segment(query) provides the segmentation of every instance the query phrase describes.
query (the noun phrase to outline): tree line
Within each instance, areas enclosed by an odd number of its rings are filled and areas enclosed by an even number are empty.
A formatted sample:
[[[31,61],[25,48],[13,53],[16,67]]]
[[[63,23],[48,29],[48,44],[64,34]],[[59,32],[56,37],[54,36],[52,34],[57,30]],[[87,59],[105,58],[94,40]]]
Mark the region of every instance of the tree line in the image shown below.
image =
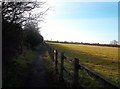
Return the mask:
[[[59,43],[72,44],[77,44],[90,45],[97,46],[101,46],[114,47],[120,47],[120,45],[111,43],[112,44],[106,44],[94,43],[90,43],[78,42],[74,42],[62,41],[54,41],[46,40],[46,42]],[[113,41],[114,41],[114,40],[113,39]]]
[[[35,14],[33,14],[33,10],[37,8],[42,8],[42,6],[47,2],[35,2],[37,1],[31,2],[19,2],[13,1],[15,2],[0,2],[2,3],[1,5],[2,9],[0,13],[2,14],[2,55],[3,65],[7,65],[12,59],[14,57],[17,55],[21,54],[25,49],[32,49],[32,50],[38,45],[43,42],[43,38],[39,31],[38,22],[43,20],[43,17],[46,12],[49,9],[47,9],[44,11],[39,11],[39,13]]]

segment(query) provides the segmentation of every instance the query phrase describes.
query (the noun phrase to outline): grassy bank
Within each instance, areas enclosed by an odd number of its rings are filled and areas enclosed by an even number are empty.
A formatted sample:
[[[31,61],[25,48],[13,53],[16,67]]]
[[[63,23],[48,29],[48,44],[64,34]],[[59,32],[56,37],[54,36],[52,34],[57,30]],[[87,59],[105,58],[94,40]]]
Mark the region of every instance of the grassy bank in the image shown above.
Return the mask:
[[[70,89],[66,87],[66,83],[64,82],[60,82],[59,79],[59,74],[56,74],[55,67],[55,66],[51,60],[51,59],[47,51],[44,55],[44,60],[43,58],[44,67],[47,75],[48,85],[49,83],[49,88],[51,89],[55,88],[56,89]]]
[[[58,49],[59,52],[65,52],[65,54],[66,56],[74,58],[74,57],[79,58],[81,64],[87,67],[92,70],[96,71],[99,74],[103,76],[104,76],[104,78],[108,79],[113,83],[117,85],[119,85],[120,81],[119,80],[118,65],[118,48],[113,47],[109,47],[95,46],[85,45],[73,44],[69,44],[53,43],[49,43],[53,48]]]
[[[14,58],[8,68],[5,69],[3,73],[4,74],[3,77],[3,87],[22,87],[24,83],[24,78],[26,73],[29,66],[32,62],[35,57],[35,51],[30,50],[26,50],[25,52],[20,55],[16,58]]]
[[[48,82],[50,87],[52,87],[55,83],[53,80],[53,76],[55,76],[54,65],[53,67],[52,63],[50,59],[50,57],[48,53],[49,52],[46,52],[43,57],[43,62],[44,68],[46,72],[47,76],[47,78],[49,81]]]

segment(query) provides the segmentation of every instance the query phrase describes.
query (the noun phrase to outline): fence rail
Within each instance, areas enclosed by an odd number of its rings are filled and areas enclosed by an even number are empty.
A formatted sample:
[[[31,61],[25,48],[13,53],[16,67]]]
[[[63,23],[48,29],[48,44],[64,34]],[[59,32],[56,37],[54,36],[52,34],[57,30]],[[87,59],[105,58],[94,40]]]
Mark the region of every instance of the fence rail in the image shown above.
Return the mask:
[[[69,58],[65,56],[63,52],[59,53],[61,54],[60,57],[60,62],[61,60],[60,65],[60,74],[59,78],[61,82],[64,80],[63,75],[64,75],[63,72],[64,71],[70,76],[72,77],[73,81],[73,87],[77,87],[79,82],[79,70],[86,74],[87,75],[88,75],[96,80],[102,84],[103,84],[104,87],[111,89],[119,89],[118,86],[117,86],[113,84],[109,81],[108,80],[103,78],[103,77],[96,73],[92,71],[80,64],[79,59],[75,58],[73,59],[69,59]],[[58,72],[58,52],[59,51],[55,50],[48,45],[47,44],[49,55],[50,53],[51,58],[55,65],[55,68],[57,74]],[[74,71],[73,69],[74,72],[73,75],[68,71],[65,69],[64,64],[64,60],[66,60],[71,63],[72,63],[74,67]]]

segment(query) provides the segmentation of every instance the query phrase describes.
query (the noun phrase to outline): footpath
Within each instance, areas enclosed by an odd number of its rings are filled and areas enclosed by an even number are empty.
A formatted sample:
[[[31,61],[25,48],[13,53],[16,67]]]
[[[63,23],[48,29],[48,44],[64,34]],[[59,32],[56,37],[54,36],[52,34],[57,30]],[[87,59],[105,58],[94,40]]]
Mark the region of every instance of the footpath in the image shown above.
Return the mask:
[[[32,64],[31,64],[26,77],[25,80],[24,88],[25,87],[31,87],[29,88],[36,87],[47,88],[48,86],[48,85],[45,72],[43,65],[43,55],[45,51],[46,50],[42,50],[38,49],[37,52],[36,57],[33,62]]]

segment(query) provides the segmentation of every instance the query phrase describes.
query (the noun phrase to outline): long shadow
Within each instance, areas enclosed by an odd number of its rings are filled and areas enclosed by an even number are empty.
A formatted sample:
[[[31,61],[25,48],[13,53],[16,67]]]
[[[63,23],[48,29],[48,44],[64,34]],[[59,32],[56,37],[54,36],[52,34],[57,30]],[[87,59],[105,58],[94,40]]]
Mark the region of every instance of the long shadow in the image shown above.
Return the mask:
[[[44,43],[41,44],[35,49],[36,53],[36,57],[33,61],[33,62],[29,67],[27,73],[25,77],[24,86],[22,87],[29,88],[47,88],[48,89],[48,80],[47,82],[45,71],[43,66],[43,62],[42,58],[43,60],[43,55],[46,51],[46,46],[45,48]]]

